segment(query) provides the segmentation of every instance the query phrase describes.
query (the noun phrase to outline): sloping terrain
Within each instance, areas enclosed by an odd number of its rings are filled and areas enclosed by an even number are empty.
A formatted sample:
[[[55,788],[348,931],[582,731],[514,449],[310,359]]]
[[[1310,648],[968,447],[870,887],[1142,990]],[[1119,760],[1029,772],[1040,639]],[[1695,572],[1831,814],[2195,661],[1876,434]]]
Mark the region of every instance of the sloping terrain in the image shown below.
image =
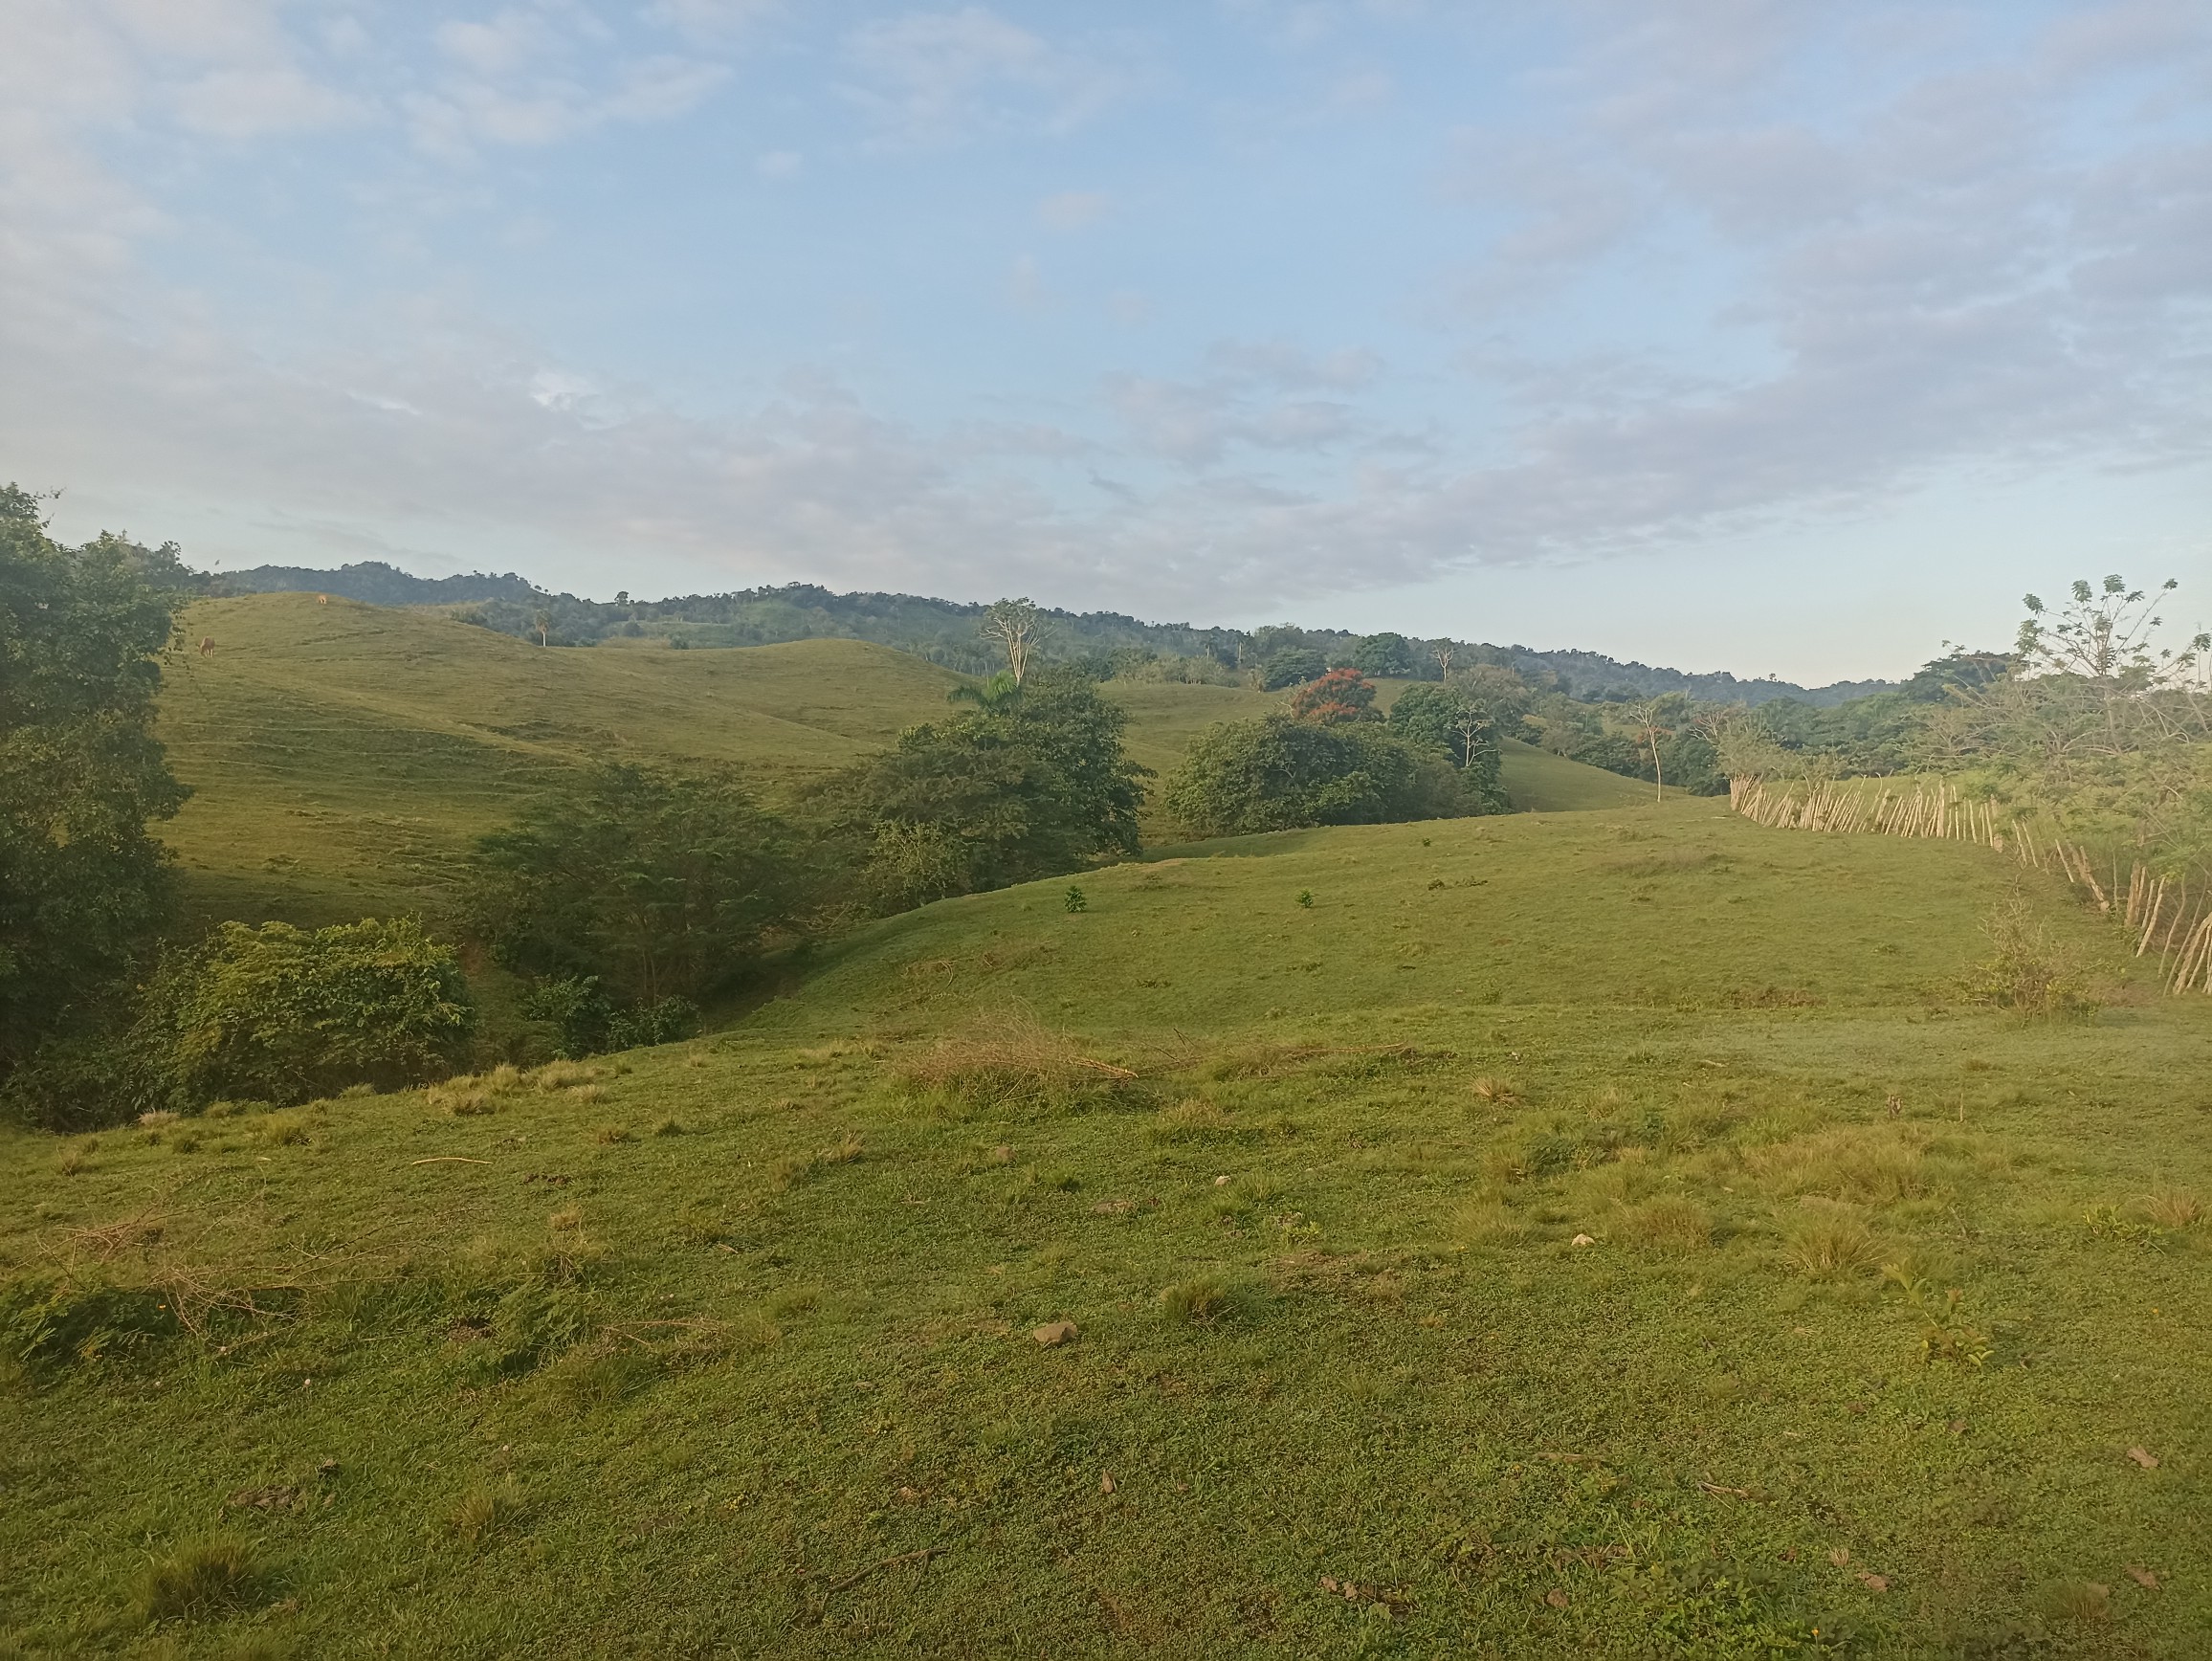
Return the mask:
[[[2212,1007],[2127,992],[2094,1021],[2034,1025],[1961,1007],[1954,991],[2019,871],[1966,844],[1771,831],[1692,802],[1602,812],[1283,833],[1095,873],[1074,914],[1053,881],[888,919],[824,954],[796,990],[715,1038],[542,1073],[69,1141],[0,1133],[0,1276],[11,1346],[0,1459],[0,1646],[27,1654],[1983,1656],[2195,1657],[2212,1622],[2205,1232],[2190,1207],[2212,1190]],[[2127,963],[2095,918],[2027,878],[2055,941],[2116,974]],[[147,1625],[148,1562],[223,1595]],[[245,1554],[233,1576],[190,1552],[210,1535]]]
[[[731,650],[683,651],[616,639],[590,650],[547,650],[436,614],[278,592],[194,605],[185,620],[187,640],[213,639],[212,655],[190,652],[168,667],[160,732],[193,799],[161,833],[178,852],[191,915],[318,923],[413,910],[437,919],[446,909],[456,862],[476,837],[511,820],[522,807],[601,760],[739,762],[771,797],[891,742],[901,728],[941,714],[958,676],[920,658],[862,641],[821,639]],[[1129,709],[1131,755],[1163,775],[1204,727],[1279,705],[1282,697],[1216,687],[1112,684],[1107,690]],[[1515,805],[1547,808],[1609,805],[1637,795],[1632,782],[1516,745],[1505,772]]]

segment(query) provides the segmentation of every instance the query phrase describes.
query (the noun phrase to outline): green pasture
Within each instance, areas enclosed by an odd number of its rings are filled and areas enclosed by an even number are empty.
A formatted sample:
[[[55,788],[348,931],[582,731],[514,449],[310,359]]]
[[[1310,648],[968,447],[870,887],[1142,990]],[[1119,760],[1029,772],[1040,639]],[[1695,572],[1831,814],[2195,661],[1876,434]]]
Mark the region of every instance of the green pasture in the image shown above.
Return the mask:
[[[962,678],[918,657],[865,642],[830,639],[726,650],[674,651],[655,643],[549,650],[438,614],[289,592],[196,603],[183,620],[188,650],[167,665],[159,729],[174,769],[195,795],[160,834],[177,851],[184,902],[192,920],[279,919],[306,925],[413,911],[439,921],[450,914],[457,864],[475,840],[606,759],[741,764],[769,799],[890,742],[902,728],[945,713],[945,693]],[[1106,690],[1129,710],[1132,757],[1164,775],[1204,727],[1281,705],[1285,697],[1200,685],[1111,683]],[[1548,809],[1605,806],[1642,799],[1633,782],[1515,743],[1504,779],[1515,807]]]
[[[1081,877],[950,901],[881,922],[798,965],[788,994],[712,1038],[549,1071],[66,1139],[0,1132],[0,1274],[13,1362],[0,1392],[0,1655],[846,1656],[2197,1657],[2212,1628],[2212,1322],[2199,1200],[2212,1194],[2212,1009],[2135,986],[2117,940],[2059,889],[1972,845],[1775,831],[1688,803],[1278,835],[1184,848]],[[710,713],[765,694],[736,653],[540,653],[488,636],[481,697],[404,694],[365,674],[315,691],[254,665],[242,642],[173,682],[167,718],[188,778],[232,754],[266,800],[334,814],[325,849],[355,850],[413,780],[436,788],[443,843],[586,752],[581,742],[489,732],[542,694],[551,721],[588,719],[531,676],[654,675],[622,742],[735,755]],[[2096,1020],[2030,1025],[1957,1001],[1990,908],[2018,891],[2112,989]],[[302,743],[208,735],[258,708],[275,731],[409,734],[347,764]],[[253,847],[248,817],[195,826],[177,827],[187,851]],[[451,754],[510,775],[463,790]]]

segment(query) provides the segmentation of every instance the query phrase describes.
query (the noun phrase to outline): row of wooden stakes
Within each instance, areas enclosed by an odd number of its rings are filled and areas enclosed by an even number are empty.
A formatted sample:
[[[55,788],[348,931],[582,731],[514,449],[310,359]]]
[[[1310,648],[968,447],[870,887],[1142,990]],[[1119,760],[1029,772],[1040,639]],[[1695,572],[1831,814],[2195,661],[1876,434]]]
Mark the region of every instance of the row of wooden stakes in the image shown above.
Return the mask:
[[[2108,916],[2113,916],[2134,934],[2138,958],[2158,949],[2163,979],[2171,991],[2212,990],[2212,883],[2194,893],[2187,878],[2177,882],[2139,861],[2131,861],[2124,881],[2116,871],[2102,881],[2087,851],[2015,815],[2004,815],[1994,802],[1968,798],[1950,780],[1913,781],[1909,789],[1894,780],[1770,781],[1755,777],[1730,780],[1730,803],[1737,813],[1768,828],[1967,840],[2043,871],[2056,870]]]

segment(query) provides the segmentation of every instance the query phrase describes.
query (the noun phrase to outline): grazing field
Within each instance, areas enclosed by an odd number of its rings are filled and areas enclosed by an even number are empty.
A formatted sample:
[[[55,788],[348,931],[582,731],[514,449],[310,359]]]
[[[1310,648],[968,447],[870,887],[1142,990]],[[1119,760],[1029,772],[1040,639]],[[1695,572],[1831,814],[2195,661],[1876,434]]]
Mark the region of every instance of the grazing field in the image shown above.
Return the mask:
[[[517,1075],[72,1139],[0,1134],[0,1260],[10,1354],[0,1470],[0,1654],[2200,1657],[2212,1626],[2212,1325],[2201,1201],[2212,1195],[2212,1005],[2150,998],[2099,922],[2030,875],[2020,894],[2117,986],[2095,1021],[2026,1025],[1955,1000],[2018,868],[1967,845],[1781,832],[1692,803],[1283,834],[1181,850],[1077,879],[975,897],[890,919],[821,954],[793,992],[714,1038]],[[454,736],[528,772],[544,740]],[[564,673],[614,674],[631,654],[567,653]]]
[[[323,923],[413,911],[438,921],[449,912],[456,864],[476,837],[510,821],[521,808],[603,760],[741,763],[770,798],[891,742],[902,728],[945,713],[945,695],[962,677],[908,653],[863,642],[827,639],[710,652],[612,644],[589,650],[546,650],[437,614],[278,592],[194,605],[184,621],[187,639],[213,638],[214,655],[188,654],[168,666],[160,728],[176,772],[196,793],[162,834],[178,851],[185,904],[192,918]],[[1204,727],[1280,705],[1283,697],[1210,686],[1112,683],[1107,690],[1129,709],[1131,756],[1163,775]],[[1613,805],[1641,798],[1632,781],[1513,744],[1504,776],[1515,806],[1547,808]]]

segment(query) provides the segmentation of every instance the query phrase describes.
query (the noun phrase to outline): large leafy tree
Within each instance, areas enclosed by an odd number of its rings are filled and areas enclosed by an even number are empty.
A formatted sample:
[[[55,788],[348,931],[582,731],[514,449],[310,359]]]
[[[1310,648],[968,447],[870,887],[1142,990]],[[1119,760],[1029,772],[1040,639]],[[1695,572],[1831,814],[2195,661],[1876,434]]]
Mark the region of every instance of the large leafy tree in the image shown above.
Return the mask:
[[[1195,836],[1231,835],[1320,825],[1392,822],[1482,812],[1485,803],[1463,789],[1460,779],[1442,755],[1365,723],[1315,724],[1277,714],[1253,721],[1220,723],[1196,739],[1164,787],[1163,804],[1184,830]]]
[[[119,987],[163,917],[167,897],[164,850],[146,827],[174,814],[188,794],[170,773],[153,730],[161,654],[172,638],[181,595],[149,586],[147,552],[113,537],[72,550],[49,539],[36,498],[11,485],[0,490],[0,1073],[11,1069],[58,1033],[96,1018],[118,1002]]]
[[[1101,858],[1137,853],[1144,770],[1127,758],[1120,740],[1126,716],[1077,675],[1032,671],[1026,683],[984,698],[978,708],[907,730],[893,748],[830,780],[818,797],[833,824],[857,842],[870,900],[876,909],[890,910],[1084,868]]]
[[[727,772],[677,774],[614,764],[602,768],[570,796],[542,806],[516,827],[482,839],[476,857],[472,897],[476,924],[502,963],[523,973],[557,980],[595,981],[620,1003],[650,1006],[671,998],[696,998],[732,978],[804,906],[807,894],[805,863],[786,826],[762,809],[741,782]]]

